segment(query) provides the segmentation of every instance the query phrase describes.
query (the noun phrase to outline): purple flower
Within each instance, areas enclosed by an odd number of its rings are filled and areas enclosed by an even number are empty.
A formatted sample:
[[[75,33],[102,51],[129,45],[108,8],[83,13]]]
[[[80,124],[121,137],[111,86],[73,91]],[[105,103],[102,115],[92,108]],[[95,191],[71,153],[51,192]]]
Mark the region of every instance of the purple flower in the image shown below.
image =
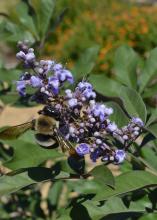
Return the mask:
[[[66,95],[66,97],[71,99],[73,96],[72,91],[70,89],[66,89],[65,91]]]
[[[31,76],[30,82],[33,88],[34,87],[41,87],[42,85],[42,81],[39,77],[35,76]]]
[[[27,62],[33,62],[35,59],[35,54],[33,52],[29,52],[28,55],[27,53],[25,58]]]
[[[54,72],[57,72],[62,70],[63,68],[62,64],[58,63],[59,64],[54,64],[52,68]]]
[[[58,88],[60,84],[59,85],[59,80],[55,77],[49,77],[48,84],[54,87],[54,88]]]
[[[112,132],[113,132],[117,130],[117,126],[114,122],[109,124],[108,123],[107,130],[107,131]]]
[[[75,149],[78,155],[83,156],[90,153],[90,145],[89,145],[85,143],[82,143],[78,145],[77,146]]]
[[[102,150],[100,148],[96,148],[92,153],[91,151],[90,157],[93,162],[97,162],[95,161],[101,156]]]
[[[26,94],[26,82],[24,81],[17,81],[16,84],[16,89],[19,93],[21,96],[25,96]]]
[[[44,75],[51,71],[52,70],[52,66],[53,66],[55,62],[51,60],[46,60],[48,61],[42,60],[39,62],[39,66],[40,66],[38,69],[39,74],[44,74]]]
[[[72,84],[74,83],[74,79],[71,72],[68,70],[64,69],[62,73],[63,74],[65,75],[67,81]]]
[[[73,77],[70,71],[69,71],[65,69],[61,68],[61,65],[60,67],[61,64],[57,64],[54,66],[58,66],[59,65],[59,67],[54,69],[56,69],[54,72],[56,73],[54,74],[58,79],[58,80],[62,82],[66,81],[66,80],[72,84],[74,81]]]
[[[126,156],[126,154],[124,150],[116,150],[115,153],[115,160],[117,161],[114,161],[118,164],[123,162]]]
[[[83,81],[78,84],[78,88],[81,90],[86,90],[84,89],[92,90],[93,88],[91,84],[85,81]]]
[[[22,51],[18,52],[16,55],[17,59],[24,60],[25,60],[26,56],[24,52]]]
[[[73,108],[74,107],[78,104],[77,99],[73,98],[72,98],[68,100],[68,105]]]
[[[131,121],[135,124],[139,126],[139,127],[143,127],[144,125],[144,123],[141,119],[137,117],[133,117]]]
[[[106,107],[104,111],[105,114],[107,115],[111,115],[113,113],[113,109],[112,108],[108,108]]]

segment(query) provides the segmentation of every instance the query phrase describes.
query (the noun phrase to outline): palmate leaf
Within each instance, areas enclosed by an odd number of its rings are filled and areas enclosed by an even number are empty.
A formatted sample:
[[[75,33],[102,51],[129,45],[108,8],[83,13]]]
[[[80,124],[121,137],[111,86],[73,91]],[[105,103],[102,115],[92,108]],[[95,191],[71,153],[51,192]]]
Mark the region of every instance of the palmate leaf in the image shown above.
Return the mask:
[[[112,197],[117,196],[122,196],[132,191],[134,191],[139,189],[153,186],[157,186],[157,176],[154,175],[145,171],[132,171],[124,173],[123,174],[116,177],[115,178],[115,189],[112,189],[108,187],[104,186],[103,191],[101,187],[100,189],[97,193],[93,199],[93,200],[98,201],[107,200]]]

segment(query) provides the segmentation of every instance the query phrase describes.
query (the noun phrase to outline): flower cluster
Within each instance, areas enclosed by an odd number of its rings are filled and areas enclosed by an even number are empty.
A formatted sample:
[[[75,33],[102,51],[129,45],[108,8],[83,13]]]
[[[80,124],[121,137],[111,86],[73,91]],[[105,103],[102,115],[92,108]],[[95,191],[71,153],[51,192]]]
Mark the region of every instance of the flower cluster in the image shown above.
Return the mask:
[[[85,80],[83,80],[77,84],[74,90],[69,89],[65,89],[64,93],[60,93],[61,86],[63,89],[64,82],[67,81],[72,84],[74,80],[70,71],[66,69],[59,63],[49,60],[48,61],[42,60],[37,62],[33,49],[28,47],[27,43],[20,42],[18,45],[21,51],[17,53],[17,58],[23,61],[25,68],[29,69],[29,72],[24,72],[17,83],[17,89],[21,95],[26,95],[26,85],[36,88],[34,100],[45,104],[44,111],[48,115],[52,113],[54,117],[56,117],[59,123],[57,131],[67,143],[72,143],[75,147],[76,153],[81,157],[87,154],[89,154],[92,161],[96,162],[100,157],[103,162],[112,162],[116,164],[123,162],[126,156],[126,151],[132,142],[134,142],[141,132],[144,124],[140,118],[131,117],[129,124],[119,129],[115,122],[110,121],[110,115],[113,114],[113,109],[104,105],[106,104],[96,102],[96,94],[91,84]],[[113,143],[113,138],[117,140],[121,143],[121,149],[116,148]]]
[[[59,89],[63,86],[64,82],[68,81],[69,83],[73,83],[73,77],[70,71],[63,67],[60,63],[56,63],[54,60],[50,60],[46,61],[45,60],[41,60],[37,63],[36,57],[34,53],[34,49],[33,48],[29,48],[27,42],[20,42],[19,41],[18,46],[20,50],[17,54],[16,57],[24,63],[24,67],[27,69],[27,72],[24,72],[21,76],[19,81],[17,81],[17,90],[21,96],[25,96],[26,94],[26,86],[28,85],[38,89],[38,94],[39,92],[42,97],[42,93],[48,98],[53,97],[53,96],[58,94],[59,93]],[[30,71],[29,73],[28,71],[29,69]]]

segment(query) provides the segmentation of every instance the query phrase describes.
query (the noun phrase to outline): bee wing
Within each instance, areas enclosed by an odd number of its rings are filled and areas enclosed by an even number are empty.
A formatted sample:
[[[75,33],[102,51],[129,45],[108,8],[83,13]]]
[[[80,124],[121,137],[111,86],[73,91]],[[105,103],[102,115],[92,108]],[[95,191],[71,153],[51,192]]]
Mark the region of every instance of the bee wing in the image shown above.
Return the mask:
[[[64,140],[64,139],[61,135],[57,134],[56,133],[57,139],[61,148],[63,152],[68,151],[70,156],[77,156],[76,150],[75,149],[69,141]]]
[[[5,129],[0,132],[0,139],[7,140],[15,139],[19,137],[21,135],[28,130],[33,128],[34,126],[34,122],[32,121],[30,122],[29,122],[15,126],[9,127]]]

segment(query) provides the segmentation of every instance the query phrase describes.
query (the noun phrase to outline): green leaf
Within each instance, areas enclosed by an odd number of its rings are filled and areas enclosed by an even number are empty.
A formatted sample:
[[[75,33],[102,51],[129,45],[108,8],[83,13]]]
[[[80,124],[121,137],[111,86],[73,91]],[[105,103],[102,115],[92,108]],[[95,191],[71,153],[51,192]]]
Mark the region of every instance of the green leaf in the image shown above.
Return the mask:
[[[29,0],[29,3],[33,8],[36,14],[36,23],[39,34],[41,37],[42,38],[44,37],[49,27],[50,21],[51,18],[54,10],[55,4],[55,0]]]
[[[33,36],[38,40],[39,40],[39,38],[36,27],[34,23],[33,18],[29,15],[27,3],[26,5],[24,2],[21,2],[17,4],[15,9],[10,11],[12,12],[10,14],[11,21],[14,21],[16,24],[21,25],[22,25],[23,30],[25,28],[32,33]]]
[[[156,74],[157,70],[157,61],[156,63],[157,55],[157,48],[156,48],[152,50],[151,50],[148,58],[145,63],[144,68],[142,71],[142,74],[140,76],[140,93],[142,93],[145,88],[155,74]]]
[[[63,185],[64,183],[60,181],[58,182],[56,182],[54,183],[49,191],[48,195],[48,199],[51,205],[56,206],[57,206],[58,202],[59,199],[63,188]]]
[[[15,192],[21,189],[34,183],[43,182],[49,180],[53,181],[59,179],[59,176],[62,176],[62,178],[67,177],[67,174],[62,175],[62,172],[58,172],[57,170],[48,168],[40,167],[36,167],[34,168],[30,168],[26,171],[21,173],[13,174],[15,173],[10,173],[1,177],[0,178],[0,196]]]
[[[114,176],[113,176],[111,171],[104,165],[100,165],[96,167],[89,172],[89,174],[90,174],[94,177],[94,181],[102,185],[107,185],[113,187],[114,187],[115,182],[114,180]]]
[[[79,79],[92,71],[92,70],[95,65],[99,50],[100,47],[97,45],[96,45],[92,47],[87,49],[80,57],[78,61],[77,61],[75,65],[72,69],[72,71],[74,75],[77,79]]]
[[[18,174],[14,176],[4,176],[0,177],[0,196],[15,192],[24,187],[32,184],[36,182],[37,181],[35,181],[28,177],[28,176],[27,172],[23,172],[25,173]]]
[[[34,167],[39,165],[49,159],[53,159],[53,160],[59,157],[62,157],[63,155],[55,150],[53,149],[45,149],[36,144],[20,140],[15,140],[13,141],[7,141],[7,143],[14,147],[14,151],[13,158],[9,161],[4,164],[7,167],[13,170],[15,170],[23,168]]]
[[[106,200],[110,198],[111,197],[118,196],[122,196],[127,193],[143,188],[154,186],[157,186],[157,176],[154,175],[145,171],[132,171],[120,175],[116,177],[115,178],[115,189],[112,189],[106,186],[105,186],[99,190],[93,200],[98,201]]]
[[[139,218],[139,220],[153,220],[157,219],[157,213],[148,213],[150,214],[146,214]]]
[[[21,70],[13,69],[9,69],[9,70],[2,68],[0,70],[0,80],[3,81],[10,83],[13,83],[14,80],[18,80],[21,73]]]
[[[108,215],[113,214],[131,213],[145,212],[145,208],[143,207],[137,207],[139,206],[132,208],[127,208],[124,204],[120,198],[114,197],[116,198],[112,198],[105,202],[105,204],[101,206],[98,206],[96,202],[91,201],[87,201],[82,204],[87,210],[89,215],[92,218],[90,219],[98,220]]]
[[[157,123],[156,123],[149,125],[147,128],[147,130],[157,138]]]
[[[151,114],[146,124],[146,128],[147,127],[152,124],[152,123],[157,122],[157,109],[153,109],[151,112]]]
[[[116,122],[116,123],[118,126],[119,127],[125,126],[127,123],[128,125],[129,119],[124,112],[120,106],[114,102],[106,102],[108,103],[104,103],[108,106],[112,107],[114,112],[113,113],[110,117],[110,120]]]
[[[91,76],[90,74],[89,80],[93,85],[95,90],[99,93],[105,96],[113,97],[118,96],[119,92],[119,87],[120,89],[121,84],[112,79],[111,79],[107,77],[103,74],[99,75],[96,75],[92,74]]]
[[[142,95],[143,98],[150,98],[155,95],[157,94],[157,84],[155,84],[150,87],[145,89],[143,94]]]
[[[140,95],[134,90],[130,88],[122,86],[120,90],[119,96],[122,100],[125,108],[129,115],[132,116],[141,118],[144,123],[146,122],[146,118],[147,114],[146,107]]]
[[[156,170],[157,170],[157,154],[152,148],[145,146],[147,147],[143,147],[141,150],[141,154],[142,158],[144,158],[148,164],[149,165]]]
[[[116,50],[114,62],[114,68],[116,79],[122,83],[123,83],[128,86],[136,89],[137,85],[137,73],[136,73],[138,62],[139,64],[139,57],[137,54],[133,49],[128,46],[122,46]]]

